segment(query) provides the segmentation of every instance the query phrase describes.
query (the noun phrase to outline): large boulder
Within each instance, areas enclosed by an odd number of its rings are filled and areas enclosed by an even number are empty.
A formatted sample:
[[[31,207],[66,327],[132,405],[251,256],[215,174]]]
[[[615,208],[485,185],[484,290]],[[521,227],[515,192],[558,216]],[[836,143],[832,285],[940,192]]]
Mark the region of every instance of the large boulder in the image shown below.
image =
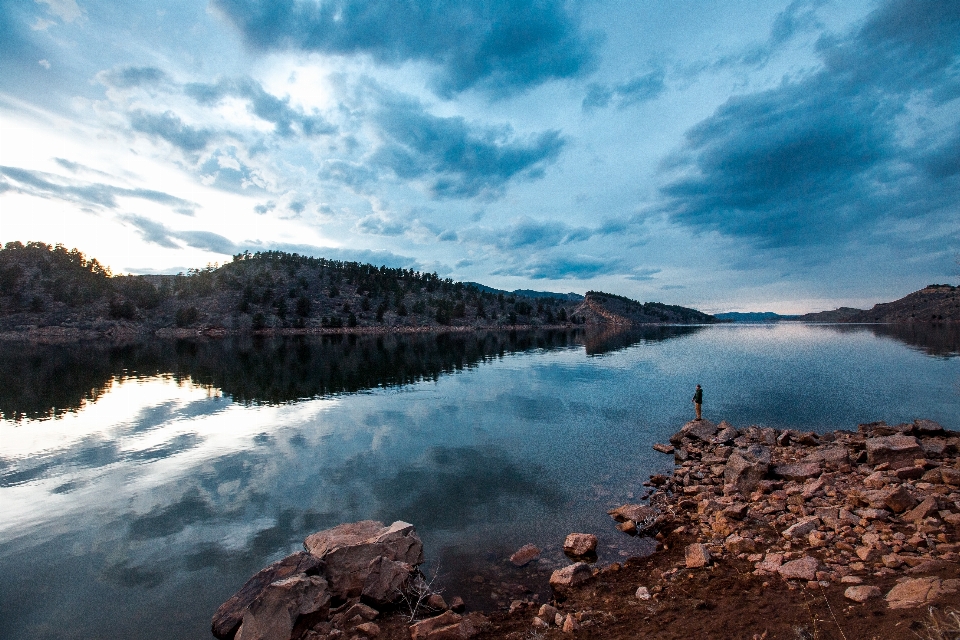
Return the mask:
[[[771,458],[771,453],[768,447],[760,445],[752,445],[745,449],[738,449],[733,452],[728,459],[724,470],[724,483],[733,487],[741,493],[747,495],[753,490],[769,471]]]
[[[235,636],[235,640],[289,640],[295,624],[299,616],[318,612],[330,602],[330,594],[327,589],[327,582],[319,576],[297,575],[272,583],[257,596],[244,613],[241,625]]]
[[[376,605],[386,605],[399,599],[415,567],[406,563],[393,561],[382,556],[377,558],[370,563],[361,593],[361,597]]]
[[[777,572],[785,579],[796,579],[810,581],[816,579],[816,573],[819,568],[819,561],[815,558],[810,556],[806,556],[801,558],[787,562],[778,567]]]
[[[583,583],[592,578],[593,574],[592,570],[589,564],[582,562],[578,562],[561,569],[554,571],[550,578],[549,583],[554,590],[559,593],[563,593],[569,589]]]
[[[298,552],[276,562],[261,570],[247,581],[236,594],[221,605],[213,616],[211,627],[212,634],[222,640],[233,638],[247,610],[255,599],[259,596],[273,583],[300,574],[317,573],[322,564],[319,559],[305,552]]]
[[[676,433],[670,437],[670,442],[675,445],[680,445],[684,438],[697,439],[707,442],[717,433],[718,429],[717,425],[708,420],[695,420],[687,423]]]
[[[885,598],[890,609],[912,608],[919,607],[936,600],[942,595],[955,592],[960,582],[955,579],[945,580],[935,577],[923,577],[921,578],[909,579],[899,583],[887,593]]]
[[[563,547],[565,553],[574,556],[584,556],[590,554],[595,553],[598,542],[597,538],[594,534],[572,533],[566,537]]]
[[[388,527],[377,521],[361,521],[342,525],[307,536],[304,546],[309,553],[324,563],[324,575],[329,583],[331,593],[338,598],[345,599],[357,597],[363,593],[368,577],[375,567],[374,561],[382,558],[397,563],[402,563],[415,567],[423,562],[423,545],[412,524],[396,521]]]
[[[869,465],[878,465],[882,463],[888,463],[894,469],[914,465],[914,460],[924,456],[923,451],[917,438],[901,434],[870,438],[866,439],[866,448]]]

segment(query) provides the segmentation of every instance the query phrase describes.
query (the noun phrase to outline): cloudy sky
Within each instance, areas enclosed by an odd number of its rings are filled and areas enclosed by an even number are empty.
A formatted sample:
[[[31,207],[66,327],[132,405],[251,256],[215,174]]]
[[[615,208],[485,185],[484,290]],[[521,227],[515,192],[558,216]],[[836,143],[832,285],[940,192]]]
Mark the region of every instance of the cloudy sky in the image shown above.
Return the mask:
[[[419,269],[499,287],[581,292],[596,289],[713,311],[742,310],[809,311],[895,299],[932,282],[956,282],[960,234],[960,2],[937,0],[652,1],[456,0],[0,0],[0,242],[38,240],[79,248],[119,272],[173,272],[224,260],[243,250],[277,249]]]

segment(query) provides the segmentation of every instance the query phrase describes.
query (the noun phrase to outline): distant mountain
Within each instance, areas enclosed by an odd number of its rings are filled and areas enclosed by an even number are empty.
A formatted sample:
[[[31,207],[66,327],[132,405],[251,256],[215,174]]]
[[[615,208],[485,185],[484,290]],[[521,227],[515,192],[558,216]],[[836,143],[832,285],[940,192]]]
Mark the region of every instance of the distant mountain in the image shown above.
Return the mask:
[[[474,282],[465,282],[464,285],[476,287],[479,291],[496,294],[520,296],[531,298],[552,298],[560,300],[582,301],[584,296],[573,292],[565,293],[559,293],[531,290],[519,289],[512,291],[498,289]]]
[[[654,302],[641,303],[626,297],[597,291],[588,291],[583,301],[573,312],[577,316],[583,318],[587,324],[600,324],[626,327],[645,324],[711,324],[719,321],[713,316],[694,309]]]
[[[802,315],[798,318],[803,321],[816,322],[871,323],[901,324],[906,323],[951,323],[960,322],[960,287],[944,284],[931,284],[896,301],[876,304],[872,309],[866,310],[844,307],[834,310]]]
[[[726,312],[722,313],[712,314],[718,319],[724,321],[738,323],[773,323],[783,321],[797,320],[800,316],[794,315],[783,315],[772,312]]]

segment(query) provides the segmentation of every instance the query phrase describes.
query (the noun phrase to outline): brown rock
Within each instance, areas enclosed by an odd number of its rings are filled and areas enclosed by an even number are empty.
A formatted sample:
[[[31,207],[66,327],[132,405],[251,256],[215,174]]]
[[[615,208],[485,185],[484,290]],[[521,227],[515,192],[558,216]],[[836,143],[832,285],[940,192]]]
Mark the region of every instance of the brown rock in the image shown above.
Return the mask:
[[[749,509],[749,505],[745,503],[733,503],[723,509],[722,513],[725,517],[736,520],[741,520],[746,516]]]
[[[556,591],[561,593],[590,579],[593,575],[591,567],[587,563],[579,562],[555,571],[554,571],[549,580],[550,586]]]
[[[331,598],[326,580],[318,576],[310,576],[296,575],[270,584],[250,605],[245,611],[240,627],[235,636],[236,640],[288,640],[299,616],[317,612],[326,606]]]
[[[848,462],[849,458],[849,450],[844,446],[838,444],[833,446],[821,446],[815,451],[805,457],[802,462],[806,463],[817,462],[821,462],[830,465],[839,465]]]
[[[563,547],[565,553],[575,556],[583,556],[589,554],[594,553],[597,547],[598,539],[594,534],[572,533],[566,537]]]
[[[886,598],[889,607],[893,609],[920,607],[935,600],[942,595],[956,590],[956,580],[942,581],[936,577],[923,577],[906,580],[898,584],[887,593]]]
[[[757,570],[769,573],[777,573],[783,562],[783,553],[778,553],[768,552],[762,561],[757,563],[755,566]]]
[[[646,505],[632,504],[625,504],[615,509],[609,510],[607,513],[619,522],[631,521],[635,524],[638,531],[642,532],[653,526],[660,513],[658,509]]]
[[[942,481],[945,484],[952,486],[960,486],[960,469],[945,466],[940,469]]]
[[[820,526],[820,518],[816,516],[812,516],[803,518],[782,532],[782,536],[788,539],[801,539]]]
[[[462,613],[465,609],[465,604],[463,599],[459,596],[454,596],[451,600],[449,605],[449,609],[457,613]]]
[[[415,566],[423,563],[423,545],[413,526],[407,523],[398,521],[387,527],[377,521],[363,521],[341,525],[308,536],[304,543],[306,550],[316,557],[324,561],[324,575],[329,583],[331,592],[334,596],[344,599],[354,598],[362,593],[369,573],[374,567],[373,561],[381,557],[393,561]]]
[[[920,478],[924,475],[925,471],[924,467],[910,466],[908,467],[903,467],[897,470],[896,473],[897,478],[904,480],[915,480]]]
[[[316,570],[321,564],[318,559],[305,552],[298,552],[276,562],[261,570],[247,581],[236,594],[221,605],[213,616],[211,627],[213,635],[222,640],[232,638],[240,624],[246,609],[271,583],[296,575]]]
[[[344,620],[350,620],[357,616],[367,621],[375,619],[379,614],[378,610],[362,603],[354,603],[343,615]]]
[[[554,621],[559,612],[557,608],[549,604],[545,604],[540,607],[537,615],[542,619],[550,622]]]
[[[666,454],[671,454],[675,452],[675,447],[671,445],[661,444],[656,442],[652,447],[655,451]]]
[[[883,437],[869,438],[865,441],[869,465],[878,465],[882,463],[888,463],[890,468],[897,469],[907,466],[912,466],[915,458],[922,456],[922,450],[918,441],[915,437],[898,434]]]
[[[811,581],[816,579],[816,573],[819,568],[819,563],[817,558],[807,556],[782,564],[776,571],[785,579],[794,579]]]
[[[847,588],[844,593],[844,597],[851,600],[859,603],[863,603],[872,598],[881,597],[882,593],[878,587],[874,586],[860,585],[862,586],[852,586]]]
[[[892,511],[896,513],[900,513],[913,507],[917,502],[915,498],[901,485],[891,490],[887,491],[884,500],[885,505]]]
[[[942,435],[945,433],[945,429],[941,425],[934,421],[926,419],[919,419],[914,421],[912,430],[915,435],[924,436],[931,436]]]
[[[572,633],[580,628],[580,624],[572,614],[568,614],[565,618],[561,627],[561,630],[565,633]]]
[[[756,550],[756,544],[753,539],[740,536],[736,534],[732,534],[724,540],[724,546],[731,554],[752,553]]]
[[[541,550],[533,544],[526,544],[509,557],[510,562],[515,566],[520,567],[524,566],[540,556]]]
[[[427,598],[425,602],[428,608],[434,611],[444,611],[450,608],[440,593],[432,593]]]
[[[451,611],[448,611],[438,616],[429,618],[414,624],[409,627],[411,640],[445,640],[449,638],[452,640],[458,637],[459,628],[462,621],[463,617]]]
[[[774,474],[787,480],[801,482],[809,478],[818,477],[821,473],[820,464],[815,462],[805,462],[807,463],[787,464],[776,465],[774,468]]]
[[[934,496],[928,496],[917,506],[902,515],[903,520],[910,522],[918,522],[929,516],[937,511],[938,499]]]
[[[403,588],[414,570],[412,566],[406,563],[393,561],[381,556],[372,561],[368,567],[361,593],[361,596],[377,605],[384,605],[398,600],[403,592]]]
[[[747,495],[755,488],[768,472],[770,465],[771,456],[769,448],[759,445],[752,445],[746,449],[739,449],[734,451],[727,460],[724,473],[724,483],[731,486],[742,494]]]
[[[685,550],[685,566],[688,568],[697,568],[706,566],[710,564],[712,557],[710,552],[706,545],[698,543],[694,543],[687,546]]]
[[[375,637],[379,636],[381,631],[379,626],[372,622],[366,622],[360,624],[355,627],[356,631],[360,632],[362,634],[367,637]]]

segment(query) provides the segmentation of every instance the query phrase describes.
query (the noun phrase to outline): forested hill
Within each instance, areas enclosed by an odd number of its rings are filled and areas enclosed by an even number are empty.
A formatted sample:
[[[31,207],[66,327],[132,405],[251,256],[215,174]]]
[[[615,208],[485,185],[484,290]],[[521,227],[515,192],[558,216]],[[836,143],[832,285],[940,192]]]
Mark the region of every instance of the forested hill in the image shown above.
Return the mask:
[[[652,303],[644,304],[608,294],[604,300],[581,301],[564,298],[495,293],[430,273],[272,251],[239,254],[222,266],[213,265],[176,275],[114,276],[95,259],[88,259],[80,251],[35,242],[24,244],[13,242],[0,249],[0,331],[22,331],[37,327],[62,327],[102,331],[109,325],[153,331],[166,328],[237,331],[285,329],[413,328],[528,326],[569,326],[610,322],[626,316],[637,322],[679,323],[703,321],[711,316],[687,309]],[[631,304],[650,313],[625,315],[621,312]],[[600,312],[608,300],[617,310],[605,315]]]
[[[896,301],[877,304],[869,310],[845,308],[800,316],[799,320],[808,321],[831,322],[900,324],[907,323],[960,323],[960,287],[944,284],[931,284]]]
[[[714,316],[689,308],[655,302],[642,303],[619,295],[596,291],[588,291],[583,302],[574,312],[588,320],[593,318],[602,323],[628,325],[659,323],[674,324],[706,324],[719,322]]]

